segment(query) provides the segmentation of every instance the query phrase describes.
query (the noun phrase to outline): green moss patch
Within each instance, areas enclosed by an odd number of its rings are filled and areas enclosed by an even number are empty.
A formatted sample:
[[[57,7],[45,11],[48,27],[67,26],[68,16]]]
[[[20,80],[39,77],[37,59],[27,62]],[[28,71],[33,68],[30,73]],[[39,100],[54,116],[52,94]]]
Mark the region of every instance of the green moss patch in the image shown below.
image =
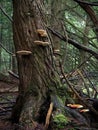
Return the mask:
[[[56,123],[57,127],[60,128],[64,128],[65,125],[69,123],[67,122],[69,122],[67,117],[66,117],[62,114],[58,114],[53,117],[53,122]]]

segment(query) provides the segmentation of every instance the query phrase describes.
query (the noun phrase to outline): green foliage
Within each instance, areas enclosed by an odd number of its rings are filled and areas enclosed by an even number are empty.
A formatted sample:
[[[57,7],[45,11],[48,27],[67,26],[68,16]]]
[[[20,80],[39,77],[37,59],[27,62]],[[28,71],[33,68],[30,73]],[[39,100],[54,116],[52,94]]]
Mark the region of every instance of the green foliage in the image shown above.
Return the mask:
[[[0,71],[5,73],[10,69],[12,69],[12,55],[7,52],[8,51],[11,52],[12,52],[15,50],[11,48],[13,48],[13,38],[12,27],[12,23],[8,17],[9,17],[11,18],[12,16],[13,11],[12,10],[12,2],[9,0],[0,0],[0,3],[2,10],[0,10],[0,44],[2,44],[3,48],[0,48]],[[3,9],[4,11],[9,16],[7,17],[2,11]],[[6,52],[5,49],[7,50]]]
[[[65,125],[68,124],[68,118],[66,117],[62,114],[58,114],[54,116],[53,119],[54,123],[56,123],[58,128],[61,129],[59,128],[64,128]]]

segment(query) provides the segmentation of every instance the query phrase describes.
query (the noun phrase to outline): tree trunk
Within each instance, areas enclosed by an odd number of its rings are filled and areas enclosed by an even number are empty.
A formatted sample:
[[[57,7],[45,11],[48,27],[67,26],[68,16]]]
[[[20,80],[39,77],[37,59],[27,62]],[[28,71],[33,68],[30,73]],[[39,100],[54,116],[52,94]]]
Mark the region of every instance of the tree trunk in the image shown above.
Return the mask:
[[[16,103],[13,109],[12,115],[11,119],[12,118],[13,122],[18,122],[30,124],[32,123],[32,120],[43,122],[45,121],[45,117],[51,101],[51,93],[56,94],[55,88],[60,84],[58,76],[56,72],[55,72],[53,60],[51,55],[51,51],[52,51],[47,37],[45,35],[44,39],[40,34],[39,35],[37,29],[40,29],[45,30],[45,28],[43,25],[39,8],[38,7],[40,3],[40,0],[37,0],[37,2],[29,0],[14,0],[13,3],[13,26],[14,40],[17,57],[18,65],[19,77],[20,81],[19,88],[19,95],[17,99]],[[39,41],[37,45],[35,41]],[[25,51],[29,51],[26,54]],[[40,41],[40,45],[38,45],[39,43]],[[22,51],[23,53],[19,52]],[[28,53],[30,52],[31,54]]]
[[[83,42],[84,46],[88,46],[89,44],[88,38],[87,38],[89,35],[90,28],[89,24],[89,20],[90,21],[88,16],[87,15],[85,26],[84,33]],[[80,57],[79,61],[80,59],[79,63],[81,64],[85,61],[87,57],[87,53],[85,51],[81,50],[79,50],[80,52]],[[84,66],[83,67],[84,69]]]
[[[51,11],[50,26],[55,30],[61,32],[63,31],[62,26],[61,18],[62,20],[64,17],[64,13],[62,13],[63,11],[61,10],[64,10],[64,6],[62,0],[58,1],[60,0],[56,1],[58,0],[52,0],[51,3]],[[53,44],[54,54],[56,65],[56,69],[57,69],[59,74],[61,75],[59,61],[60,63],[60,57],[61,59],[60,55],[61,47],[61,41],[57,36],[56,38],[53,34],[52,36]]]

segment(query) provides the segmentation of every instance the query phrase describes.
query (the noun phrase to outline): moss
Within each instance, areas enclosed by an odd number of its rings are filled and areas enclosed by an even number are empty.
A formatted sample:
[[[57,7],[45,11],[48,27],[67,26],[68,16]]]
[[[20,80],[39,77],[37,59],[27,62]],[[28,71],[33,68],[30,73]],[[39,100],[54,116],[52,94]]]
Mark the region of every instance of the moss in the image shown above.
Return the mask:
[[[57,126],[58,129],[66,127],[64,126],[67,125],[69,121],[67,117],[66,118],[63,114],[59,113],[61,114],[58,114],[53,117],[53,121]]]
[[[63,97],[58,96],[58,100],[63,107],[64,104]]]

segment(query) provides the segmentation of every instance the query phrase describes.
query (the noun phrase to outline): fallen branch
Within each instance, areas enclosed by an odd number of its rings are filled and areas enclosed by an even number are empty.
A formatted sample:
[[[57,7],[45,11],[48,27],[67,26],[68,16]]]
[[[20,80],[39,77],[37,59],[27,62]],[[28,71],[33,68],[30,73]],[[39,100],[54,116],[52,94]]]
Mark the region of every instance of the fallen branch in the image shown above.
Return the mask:
[[[50,106],[47,113],[45,124],[45,130],[48,128],[51,115],[52,115],[53,107],[53,103],[51,101]]]

